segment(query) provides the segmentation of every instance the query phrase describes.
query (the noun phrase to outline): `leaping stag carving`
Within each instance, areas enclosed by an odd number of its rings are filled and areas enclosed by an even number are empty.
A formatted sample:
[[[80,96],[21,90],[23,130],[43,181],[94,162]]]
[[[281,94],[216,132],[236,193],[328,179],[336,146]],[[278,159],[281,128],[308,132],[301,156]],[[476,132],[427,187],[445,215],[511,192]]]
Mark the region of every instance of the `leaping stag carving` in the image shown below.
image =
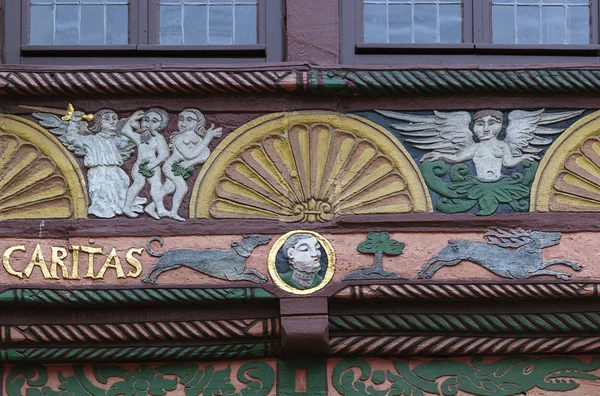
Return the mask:
[[[418,278],[430,278],[443,267],[456,265],[463,261],[469,261],[481,266],[502,277],[512,279],[525,279],[540,275],[551,275],[563,280],[568,280],[572,274],[569,274],[545,269],[553,265],[566,265],[577,271],[581,269],[580,265],[569,260],[559,259],[543,262],[541,249],[559,244],[562,233],[554,232],[528,231],[521,228],[508,230],[497,229],[487,231],[484,235],[489,242],[476,242],[464,240],[450,240],[447,246],[442,249],[439,253],[427,261],[418,274]]]

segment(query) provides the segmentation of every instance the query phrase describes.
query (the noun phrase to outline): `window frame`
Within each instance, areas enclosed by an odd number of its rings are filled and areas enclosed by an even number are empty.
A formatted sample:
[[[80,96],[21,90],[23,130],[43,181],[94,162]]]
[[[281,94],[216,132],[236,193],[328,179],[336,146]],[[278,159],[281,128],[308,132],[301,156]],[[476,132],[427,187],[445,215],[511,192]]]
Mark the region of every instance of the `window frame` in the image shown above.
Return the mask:
[[[29,38],[30,14],[29,15],[30,0],[4,0],[2,19],[4,23],[3,35],[12,39],[4,41],[3,56],[3,64],[92,64],[123,64],[186,63],[246,63],[250,61],[263,62],[277,62],[283,60],[283,38],[284,0],[258,0],[257,44],[247,45],[159,45],[159,18],[160,0],[130,0],[129,9],[129,43],[125,45],[68,45],[64,46],[44,45],[28,45]]]
[[[408,63],[410,59],[417,55],[430,59],[433,63],[444,63],[449,60],[448,55],[461,55],[450,59],[452,63],[499,61],[506,63],[519,63],[528,59],[535,62],[546,61],[579,61],[593,59],[600,63],[600,45],[599,41],[600,19],[599,0],[591,0],[591,43],[586,45],[536,45],[514,44],[495,44],[491,42],[492,15],[491,10],[492,0],[463,0],[463,43],[452,44],[438,43],[363,43],[363,0],[341,0],[340,5],[340,63],[345,64],[381,64]]]

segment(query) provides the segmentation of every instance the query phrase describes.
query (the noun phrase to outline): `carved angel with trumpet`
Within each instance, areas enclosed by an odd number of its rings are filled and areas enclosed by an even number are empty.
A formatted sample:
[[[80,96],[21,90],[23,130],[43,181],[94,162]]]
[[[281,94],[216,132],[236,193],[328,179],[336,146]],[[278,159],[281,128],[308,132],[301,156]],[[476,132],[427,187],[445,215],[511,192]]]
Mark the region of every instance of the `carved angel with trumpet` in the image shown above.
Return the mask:
[[[121,166],[131,156],[134,147],[126,137],[121,135],[120,130],[123,124],[114,111],[106,109],[99,111],[94,115],[75,110],[70,103],[67,111],[50,108],[25,106],[21,107],[39,111],[32,114],[39,122],[58,138],[61,143],[77,156],[83,157],[84,164],[87,169],[88,189],[90,201],[88,213],[101,218],[110,218],[122,214],[125,203],[125,195],[130,183],[130,178]],[[88,121],[93,123],[90,127]]]

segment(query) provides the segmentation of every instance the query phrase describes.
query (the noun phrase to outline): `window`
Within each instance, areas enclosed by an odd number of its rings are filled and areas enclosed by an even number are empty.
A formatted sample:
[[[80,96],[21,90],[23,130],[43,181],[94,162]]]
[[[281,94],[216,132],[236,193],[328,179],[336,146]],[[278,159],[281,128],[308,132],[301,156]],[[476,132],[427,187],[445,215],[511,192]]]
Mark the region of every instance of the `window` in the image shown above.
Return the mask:
[[[342,61],[350,63],[403,63],[402,58],[389,56],[414,54],[427,55],[437,54],[486,55],[528,55],[530,60],[540,62],[565,55],[574,56],[570,61],[588,60],[592,57],[598,58],[598,0],[350,0],[341,4],[342,37]],[[438,63],[471,61],[478,62],[480,57],[464,57],[453,59],[439,59]]]
[[[128,44],[128,35],[129,13],[128,0],[82,0],[78,1],[66,0],[30,0],[29,19],[29,44],[36,45],[101,45]]]
[[[257,0],[161,0],[160,9],[160,44],[183,45],[232,45],[257,44]]]
[[[589,0],[492,0],[492,42],[500,44],[590,44],[590,27],[591,17]]]
[[[283,54],[282,44],[283,0],[9,0],[5,0],[4,31],[5,37],[20,38],[6,42],[4,53],[4,63],[77,63],[98,64],[114,63],[199,62],[203,63],[247,61],[252,59],[260,61],[281,61]]]
[[[364,43],[462,43],[462,0],[364,0]]]

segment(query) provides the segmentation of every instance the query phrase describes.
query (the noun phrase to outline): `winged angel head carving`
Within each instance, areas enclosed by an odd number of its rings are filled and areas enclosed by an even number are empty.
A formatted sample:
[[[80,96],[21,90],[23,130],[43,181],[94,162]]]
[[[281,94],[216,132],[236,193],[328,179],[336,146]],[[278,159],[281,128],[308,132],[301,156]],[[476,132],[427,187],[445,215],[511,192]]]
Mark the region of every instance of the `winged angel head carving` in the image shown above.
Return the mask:
[[[535,162],[539,160],[543,147],[552,143],[552,139],[546,136],[562,132],[566,128],[550,127],[546,126],[567,120],[579,115],[584,111],[547,112],[544,108],[535,111],[513,110],[508,115],[508,123],[503,141],[497,138],[504,126],[503,113],[495,110],[483,110],[475,113],[473,117],[466,111],[452,112],[433,111],[433,115],[418,115],[379,110],[377,112],[387,117],[403,122],[390,125],[406,137],[405,141],[418,149],[429,151],[421,157],[421,161],[433,161],[440,160],[450,163],[459,163],[472,160],[475,166],[477,180],[486,181],[498,181],[502,176],[502,167],[511,168],[527,160]]]

